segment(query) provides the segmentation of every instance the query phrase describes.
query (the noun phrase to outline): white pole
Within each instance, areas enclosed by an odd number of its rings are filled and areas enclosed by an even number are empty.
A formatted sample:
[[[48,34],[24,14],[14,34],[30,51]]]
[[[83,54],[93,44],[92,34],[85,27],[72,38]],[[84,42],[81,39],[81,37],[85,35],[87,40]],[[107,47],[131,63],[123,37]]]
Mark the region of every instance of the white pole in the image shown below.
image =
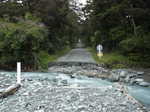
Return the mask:
[[[21,63],[19,62],[17,62],[17,84],[21,84]]]
[[[99,55],[101,52],[100,48],[98,51]]]

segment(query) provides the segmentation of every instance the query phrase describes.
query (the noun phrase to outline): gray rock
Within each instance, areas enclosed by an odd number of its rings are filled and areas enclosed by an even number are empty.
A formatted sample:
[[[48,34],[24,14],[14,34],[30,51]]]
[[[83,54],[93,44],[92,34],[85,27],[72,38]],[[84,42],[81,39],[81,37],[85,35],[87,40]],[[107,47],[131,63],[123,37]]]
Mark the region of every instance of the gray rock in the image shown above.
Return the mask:
[[[42,110],[37,110],[33,112],[45,112],[44,109],[40,109]]]
[[[68,85],[68,81],[67,80],[63,80],[60,82],[64,85],[62,86],[67,86]]]
[[[135,79],[133,78],[130,79],[130,84],[133,85],[136,83]]]
[[[58,79],[54,78],[56,79],[52,79],[53,82],[58,82]]]
[[[73,74],[74,75],[70,75],[71,78],[75,78],[77,76]]]
[[[145,87],[149,87],[150,85],[150,83],[146,82],[140,82],[139,85]]]
[[[130,78],[137,77],[137,74],[133,73],[130,73],[129,76]]]
[[[113,73],[111,73],[110,78],[109,76],[110,81],[115,82],[119,81],[119,76],[117,74]]]
[[[121,71],[120,73],[120,77],[125,78],[127,74],[127,71]]]
[[[125,82],[128,83],[130,82],[130,77],[128,75],[125,79]]]
[[[143,75],[145,73],[143,72],[137,72],[137,75]]]
[[[33,81],[33,80],[28,78],[27,81]]]
[[[140,78],[136,79],[135,78],[135,82],[139,83],[144,81],[144,79]]]

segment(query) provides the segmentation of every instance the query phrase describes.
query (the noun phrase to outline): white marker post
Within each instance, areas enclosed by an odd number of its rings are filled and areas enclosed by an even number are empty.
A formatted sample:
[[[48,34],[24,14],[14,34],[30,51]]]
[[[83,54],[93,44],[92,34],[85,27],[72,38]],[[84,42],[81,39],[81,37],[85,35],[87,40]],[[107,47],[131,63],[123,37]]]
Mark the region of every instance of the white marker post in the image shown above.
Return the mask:
[[[21,84],[21,62],[17,62],[17,84]]]
[[[97,47],[97,53],[98,51],[97,55],[100,59],[103,55],[102,51],[103,49],[102,45],[100,43]]]

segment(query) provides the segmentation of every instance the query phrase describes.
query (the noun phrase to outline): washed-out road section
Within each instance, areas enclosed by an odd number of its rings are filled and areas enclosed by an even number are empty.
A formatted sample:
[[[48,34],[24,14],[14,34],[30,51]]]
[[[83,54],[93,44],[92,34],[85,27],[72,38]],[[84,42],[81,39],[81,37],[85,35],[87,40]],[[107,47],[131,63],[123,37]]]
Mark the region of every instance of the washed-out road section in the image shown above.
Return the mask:
[[[22,86],[18,92],[14,95],[8,97],[4,99],[0,99],[0,112],[57,112],[146,112],[145,108],[135,100],[127,96],[119,86],[118,88],[118,82],[116,86],[116,84],[111,84],[110,82],[97,78],[91,78],[86,76],[80,75],[80,73],[75,74],[72,72],[71,76],[57,72],[53,73],[51,72],[49,73],[22,73]],[[60,58],[59,58],[57,62],[63,62],[68,63],[72,62],[81,63],[89,63],[85,66],[81,67],[69,66],[66,69],[65,64],[63,70],[70,70],[75,69],[75,71],[84,71],[88,70],[93,72],[95,71],[102,72],[100,71],[107,72],[102,68],[97,67],[101,70],[95,70],[97,69],[96,63],[89,52],[85,49],[81,48],[77,48],[72,50],[66,55]],[[16,73],[2,72],[0,75],[0,83],[2,89],[6,87],[10,84],[16,83]],[[51,70],[58,69],[56,65],[57,68],[53,67],[52,66]]]

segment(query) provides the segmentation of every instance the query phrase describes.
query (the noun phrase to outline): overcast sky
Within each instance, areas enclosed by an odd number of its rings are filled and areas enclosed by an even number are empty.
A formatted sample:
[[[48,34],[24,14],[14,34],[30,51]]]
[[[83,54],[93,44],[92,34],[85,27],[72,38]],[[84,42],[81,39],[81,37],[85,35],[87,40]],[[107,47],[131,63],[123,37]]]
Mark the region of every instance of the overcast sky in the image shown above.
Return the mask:
[[[86,4],[86,1],[88,0],[78,0],[80,3],[85,4]]]
[[[80,16],[80,18],[83,20],[85,20],[85,18],[81,9],[83,7],[86,5],[86,1],[88,0],[75,0],[76,2],[79,6],[79,10],[75,12]],[[82,6],[79,4],[84,4]]]

